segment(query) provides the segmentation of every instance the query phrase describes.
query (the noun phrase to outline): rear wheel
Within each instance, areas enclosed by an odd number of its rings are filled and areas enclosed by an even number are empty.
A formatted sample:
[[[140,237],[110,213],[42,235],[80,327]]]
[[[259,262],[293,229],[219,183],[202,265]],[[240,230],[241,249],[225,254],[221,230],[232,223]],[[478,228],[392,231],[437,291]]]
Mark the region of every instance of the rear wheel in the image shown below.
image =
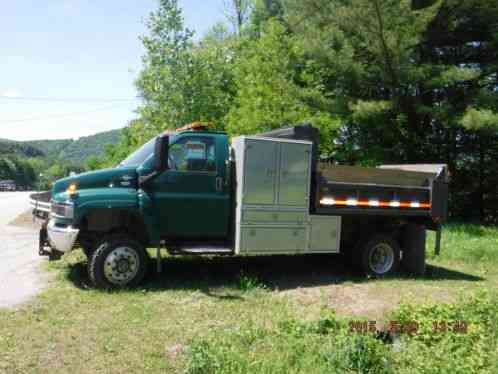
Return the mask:
[[[381,277],[395,273],[398,271],[400,262],[400,249],[398,244],[389,235],[376,235],[366,242],[364,245],[360,246],[361,254],[361,270],[367,275],[378,277]]]
[[[145,275],[147,268],[148,259],[146,251],[142,244],[124,235],[106,237],[92,254],[88,264],[88,270],[90,279],[94,286],[98,288],[119,288],[132,287],[138,285]]]

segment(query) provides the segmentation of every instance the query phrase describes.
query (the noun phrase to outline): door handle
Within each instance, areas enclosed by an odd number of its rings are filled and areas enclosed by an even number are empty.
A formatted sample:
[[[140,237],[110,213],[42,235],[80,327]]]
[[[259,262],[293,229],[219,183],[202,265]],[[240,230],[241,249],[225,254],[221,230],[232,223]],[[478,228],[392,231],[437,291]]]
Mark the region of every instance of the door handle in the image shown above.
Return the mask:
[[[216,191],[221,192],[222,190],[223,182],[223,178],[221,177],[216,177]]]

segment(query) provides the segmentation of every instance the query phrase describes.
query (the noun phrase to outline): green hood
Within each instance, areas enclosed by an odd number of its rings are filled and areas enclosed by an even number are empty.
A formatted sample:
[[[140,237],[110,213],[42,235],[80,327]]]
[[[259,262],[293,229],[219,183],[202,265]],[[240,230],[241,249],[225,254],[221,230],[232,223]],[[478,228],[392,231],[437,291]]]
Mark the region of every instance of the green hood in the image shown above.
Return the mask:
[[[56,181],[53,186],[52,193],[52,199],[56,195],[62,192],[65,192],[71,183],[76,183],[78,190],[107,187],[122,188],[137,188],[137,175],[135,167],[121,167],[119,168],[111,168],[88,172],[64,178]]]

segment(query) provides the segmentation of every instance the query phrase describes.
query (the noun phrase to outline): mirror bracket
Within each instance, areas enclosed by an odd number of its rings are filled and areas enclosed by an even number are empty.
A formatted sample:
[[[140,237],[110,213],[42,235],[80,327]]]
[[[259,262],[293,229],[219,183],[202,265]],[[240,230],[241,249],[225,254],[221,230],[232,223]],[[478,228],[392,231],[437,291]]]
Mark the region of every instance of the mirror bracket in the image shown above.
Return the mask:
[[[160,174],[156,171],[154,171],[151,173],[146,175],[140,176],[139,175],[138,182],[139,186],[142,187],[159,175]]]
[[[159,135],[156,139],[155,143],[154,156],[154,168],[155,172],[159,173],[163,171],[168,169],[169,147],[169,136],[165,134]]]

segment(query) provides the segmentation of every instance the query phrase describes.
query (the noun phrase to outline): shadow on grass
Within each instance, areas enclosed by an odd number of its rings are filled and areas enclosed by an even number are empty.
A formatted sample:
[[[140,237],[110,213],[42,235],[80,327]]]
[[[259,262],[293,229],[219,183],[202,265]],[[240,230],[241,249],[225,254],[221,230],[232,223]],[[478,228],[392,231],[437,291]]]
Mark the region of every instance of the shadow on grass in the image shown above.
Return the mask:
[[[476,281],[480,281],[484,280],[484,278],[470,274],[438,266],[430,265],[426,265],[426,272],[424,276],[419,279],[426,280],[451,280]]]
[[[367,278],[359,275],[348,266],[341,255],[296,255],[292,256],[227,257],[172,257],[164,258],[162,262],[162,273],[156,274],[155,260],[150,263],[149,275],[139,289],[148,291],[175,290],[198,290],[209,296],[229,300],[242,299],[240,295],[227,293],[221,294],[217,291],[223,287],[241,289],[241,276],[251,279],[271,290],[282,290],[339,284],[347,282],[358,283],[369,282]],[[427,265],[426,275],[414,279],[438,281],[442,280],[479,281],[484,279],[477,276],[438,266]],[[78,287],[84,289],[89,288],[89,282],[85,262],[71,264],[67,277],[72,282]],[[393,278],[399,280],[414,280],[412,276],[398,275]]]

